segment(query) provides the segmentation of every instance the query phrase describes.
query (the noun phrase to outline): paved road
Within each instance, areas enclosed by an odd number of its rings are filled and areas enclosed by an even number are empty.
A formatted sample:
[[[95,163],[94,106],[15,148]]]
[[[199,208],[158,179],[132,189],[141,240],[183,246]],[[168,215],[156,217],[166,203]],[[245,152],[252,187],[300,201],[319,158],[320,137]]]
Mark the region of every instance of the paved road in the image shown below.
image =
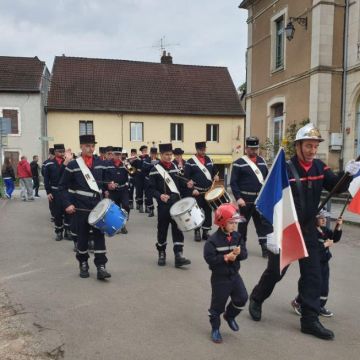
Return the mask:
[[[299,319],[289,307],[290,300],[296,293],[298,274],[298,265],[294,264],[271,298],[264,306],[263,322],[254,323],[245,310],[239,317],[240,333],[234,333],[223,323],[222,330],[224,341],[223,345],[214,345],[209,338],[209,327],[207,312],[210,297],[209,272],[202,258],[202,244],[193,242],[190,235],[186,237],[185,255],[194,262],[189,269],[174,269],[172,253],[168,250],[168,265],[164,268],[157,267],[154,246],[156,232],[155,219],[150,219],[140,214],[133,214],[128,225],[129,234],[108,239],[109,259],[108,269],[114,275],[108,283],[100,282],[95,279],[95,268],[91,262],[91,278],[80,280],[70,241],[54,242],[48,212],[47,203],[44,197],[31,203],[24,203],[16,200],[0,202],[0,286],[6,290],[14,303],[20,303],[28,314],[29,331],[42,331],[44,341],[54,346],[63,344],[64,358],[70,360],[185,359],[209,360],[214,359],[298,359],[311,358],[333,360],[341,358],[351,360],[359,359],[360,345],[360,327],[359,323],[360,307],[360,239],[358,227],[345,226],[345,235],[341,243],[336,246],[331,264],[331,291],[329,307],[336,315],[330,319],[323,319],[324,324],[335,331],[336,341],[326,342],[299,333]],[[260,256],[260,251],[252,235],[249,246],[249,259],[242,263],[242,274],[249,292],[254,286],[265,266],[265,261]]]

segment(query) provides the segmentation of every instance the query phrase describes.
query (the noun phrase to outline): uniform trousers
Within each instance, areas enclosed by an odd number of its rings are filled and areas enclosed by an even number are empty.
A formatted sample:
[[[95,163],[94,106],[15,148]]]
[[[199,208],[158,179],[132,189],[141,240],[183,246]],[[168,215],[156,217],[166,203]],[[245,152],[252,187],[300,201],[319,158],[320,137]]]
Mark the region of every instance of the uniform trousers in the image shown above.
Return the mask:
[[[129,200],[129,193],[127,185],[126,187],[124,187],[114,191],[110,191],[110,199],[115,202],[118,206],[124,209],[128,214],[128,217],[130,213]]]
[[[243,309],[248,299],[248,294],[241,276],[237,273],[230,276],[220,276],[212,273],[211,280],[212,293],[209,314],[210,322],[213,329],[218,329],[220,326],[220,315],[225,311],[227,318],[235,318]],[[226,303],[230,297],[231,300],[225,310]]]
[[[170,208],[171,206],[167,204],[163,204],[159,203],[158,208],[158,212],[157,237],[158,243],[157,241],[156,247],[158,251],[165,251],[167,246],[167,237],[169,225],[171,224],[172,237],[173,241],[173,250],[175,254],[183,251],[184,239],[183,233],[179,230],[175,221],[171,218],[170,213]]]
[[[148,178],[145,178],[144,188],[145,198],[145,204],[148,209],[152,210],[154,207],[153,196],[152,198],[151,190]]]
[[[33,188],[35,192],[35,196],[36,196],[40,195],[38,193],[40,184],[39,181],[39,177],[34,177],[32,178],[33,182]]]
[[[204,211],[205,219],[205,220],[202,226],[202,229],[207,230],[211,230],[212,222],[212,210],[211,208],[205,199],[204,194],[202,194],[200,195],[195,197],[196,200],[199,207]]]
[[[139,174],[135,176],[135,180],[136,196],[136,203],[139,205],[143,205],[144,199],[144,185],[145,179],[143,175]]]
[[[53,200],[49,203],[51,203],[51,211],[53,218],[54,216],[55,233],[59,233],[63,231],[65,227],[65,230],[70,230],[70,215],[69,215],[64,211],[62,201],[60,194],[56,191],[53,191],[52,196],[53,194]]]
[[[309,256],[299,260],[300,274],[300,278],[298,282],[298,286],[299,300],[301,304],[302,312],[301,322],[310,322],[317,318],[320,310],[321,269],[320,268],[319,254],[316,233],[309,237],[303,234],[304,236]],[[287,266],[280,274],[280,255],[275,255],[269,252],[267,267],[261,276],[260,280],[251,293],[251,298],[258,303],[263,303],[271,294],[275,287],[276,283],[280,281],[287,271]]]
[[[135,181],[134,177],[130,176],[132,177],[129,177],[129,203],[132,204],[133,204],[134,198],[135,182]]]

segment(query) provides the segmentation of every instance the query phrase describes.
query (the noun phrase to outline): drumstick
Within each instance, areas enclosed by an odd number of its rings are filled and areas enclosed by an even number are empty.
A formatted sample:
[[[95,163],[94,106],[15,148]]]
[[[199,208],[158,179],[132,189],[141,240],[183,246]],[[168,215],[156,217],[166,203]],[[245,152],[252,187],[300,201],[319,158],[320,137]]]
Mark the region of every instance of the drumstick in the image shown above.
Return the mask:
[[[81,208],[76,208],[74,209],[78,211],[90,212],[93,210]]]
[[[216,181],[214,179],[213,181],[210,189],[213,189],[214,185]],[[218,176],[219,172],[218,171],[214,177]]]
[[[191,180],[183,176],[176,174],[175,175],[175,176],[182,180],[186,182],[188,182]],[[193,182],[195,186],[196,183],[197,182]]]

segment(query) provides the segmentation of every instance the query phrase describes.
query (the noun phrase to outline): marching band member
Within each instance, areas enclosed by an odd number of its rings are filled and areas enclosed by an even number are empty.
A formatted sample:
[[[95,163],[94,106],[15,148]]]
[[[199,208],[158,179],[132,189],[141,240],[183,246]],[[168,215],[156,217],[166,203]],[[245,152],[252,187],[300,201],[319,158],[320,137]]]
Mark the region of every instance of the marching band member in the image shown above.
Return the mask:
[[[97,268],[97,279],[103,280],[112,276],[107,272],[105,265],[107,262],[105,240],[104,234],[94,227],[90,226],[88,222],[89,212],[98,204],[101,199],[101,191],[98,185],[102,185],[105,177],[105,172],[107,168],[103,161],[93,155],[96,143],[94,135],[81,135],[80,139],[81,155],[75,160],[70,161],[66,167],[60,182],[59,186],[65,210],[68,214],[74,214],[73,219],[76,224],[78,238],[76,258],[79,262],[80,274],[81,279],[89,277],[89,268],[88,261],[89,257],[88,250],[89,233],[92,228],[94,239],[94,262]]]
[[[178,167],[180,176],[181,175],[184,176],[185,161],[182,157],[182,156],[184,153],[184,151],[180,148],[175,148],[173,151],[174,158],[173,163]]]
[[[148,148],[146,145],[142,145],[140,148],[141,153],[140,157],[136,159],[133,163],[133,165],[137,170],[135,177],[136,197],[136,199],[137,207],[140,213],[144,213],[143,205],[144,201],[144,189],[145,177],[142,171],[143,166],[143,162],[149,158],[149,155],[147,154]]]
[[[154,217],[154,209],[153,196],[152,198],[149,182],[149,174],[153,166],[154,166],[160,162],[160,161],[157,156],[157,148],[155,147],[151,147],[150,150],[150,157],[145,159],[144,158],[143,164],[142,171],[145,177],[144,187],[145,189],[145,202],[146,212],[149,212],[148,217]]]
[[[133,209],[134,200],[135,182],[135,178],[136,174],[135,174],[130,175],[129,173],[129,203],[130,209]],[[131,165],[132,165],[137,156],[137,150],[134,148],[132,148],[130,154],[130,159],[128,160],[130,164]]]
[[[107,146],[105,149],[105,159],[103,160],[110,161],[113,159],[113,146]]]
[[[258,212],[255,207],[254,202],[258,195],[268,173],[267,165],[264,159],[258,155],[259,143],[259,139],[256,137],[248,137],[246,140],[245,155],[235,161],[233,165],[230,184],[232,191],[240,210],[241,215],[246,218],[246,222],[242,223],[239,223],[238,230],[242,235],[245,242],[247,241],[247,229],[250,219],[253,219],[258,238],[259,244],[262,250],[262,255],[265,259],[267,255],[266,239],[268,234],[272,232],[272,227]]]
[[[106,147],[99,147],[99,158],[102,160],[106,160]]]
[[[159,144],[160,156],[160,162],[153,167],[150,173],[150,187],[152,195],[156,198],[158,206],[158,221],[157,228],[158,230],[156,247],[158,251],[158,265],[162,266],[166,265],[166,253],[168,226],[171,224],[173,243],[173,249],[175,256],[175,267],[181,267],[189,264],[192,262],[184,257],[183,256],[183,252],[184,238],[183,233],[179,230],[175,221],[170,216],[170,207],[181,198],[181,193],[186,191],[184,187],[180,188],[181,185],[178,178],[174,175],[178,173],[178,170],[175,165],[171,162],[172,156],[172,144]]]
[[[203,233],[201,238],[200,228],[196,229],[194,241],[208,240],[208,233],[211,229],[212,223],[212,212],[211,208],[206,201],[204,195],[211,188],[213,181],[217,182],[219,179],[212,161],[206,154],[206,142],[195,142],[196,151],[196,155],[192,156],[185,164],[185,170],[184,174],[185,178],[192,180],[192,184],[196,185],[193,189],[192,194],[197,201],[199,207],[204,210],[205,216],[205,220],[202,226]]]
[[[41,174],[44,179],[45,176],[45,165],[55,157],[55,153],[53,148],[49,148],[48,154],[48,158],[43,162],[41,169]],[[51,222],[54,222],[53,206],[53,202],[49,201],[48,200],[49,205],[49,209],[51,217]]]
[[[64,239],[71,240],[70,229],[70,216],[64,213],[64,210],[62,204],[62,200],[59,191],[59,182],[66,165],[72,160],[72,153],[67,152],[65,157],[65,148],[63,144],[54,144],[54,153],[55,155],[53,159],[46,162],[43,173],[44,177],[44,184],[48,199],[51,205],[52,213],[54,217],[55,231],[55,240],[59,241],[63,239],[63,232],[65,227]]]
[[[130,211],[129,202],[128,179],[128,173],[125,167],[121,158],[122,151],[122,147],[113,147],[113,153],[114,155],[112,160],[108,162],[107,166],[107,170],[105,174],[105,181],[110,182],[108,185],[109,194],[109,198],[117,204],[121,208],[125,210],[129,217]],[[125,234],[129,233],[125,226],[121,229],[121,233]]]

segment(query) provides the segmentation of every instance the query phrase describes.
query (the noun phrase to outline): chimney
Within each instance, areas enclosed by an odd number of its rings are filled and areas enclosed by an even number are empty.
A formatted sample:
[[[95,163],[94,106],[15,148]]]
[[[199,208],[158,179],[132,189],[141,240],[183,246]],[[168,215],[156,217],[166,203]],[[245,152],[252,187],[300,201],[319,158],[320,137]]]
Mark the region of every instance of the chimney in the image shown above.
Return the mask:
[[[173,64],[172,57],[169,52],[168,54],[167,52],[167,55],[165,50],[164,49],[163,54],[161,57],[161,63],[164,64]]]

